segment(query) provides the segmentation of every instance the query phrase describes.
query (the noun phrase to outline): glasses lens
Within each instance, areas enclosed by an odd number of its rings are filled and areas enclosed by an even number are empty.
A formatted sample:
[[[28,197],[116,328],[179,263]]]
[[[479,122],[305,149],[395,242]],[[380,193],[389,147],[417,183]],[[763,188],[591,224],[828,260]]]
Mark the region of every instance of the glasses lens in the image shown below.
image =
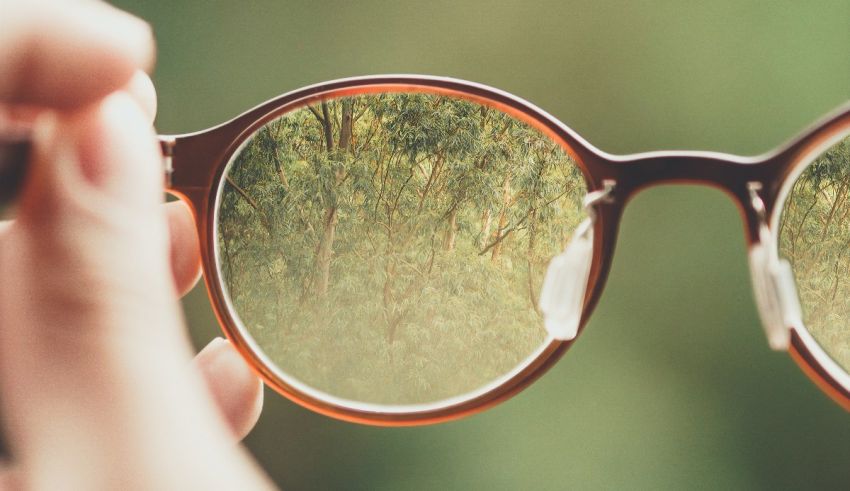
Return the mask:
[[[532,126],[494,108],[464,98],[426,93],[372,93],[363,95],[329,99],[287,113],[261,127],[231,160],[220,186],[216,223],[218,268],[227,298],[242,333],[284,382],[321,399],[391,406],[430,404],[473,395],[527,365],[548,343],[537,303],[547,262],[562,250],[583,216],[580,203],[587,190],[580,170],[560,145]]]
[[[796,279],[806,327],[826,352],[846,370],[850,370],[850,272],[850,172],[850,136],[834,145],[814,160],[802,173],[793,185],[783,206],[779,230],[779,252],[790,261]]]

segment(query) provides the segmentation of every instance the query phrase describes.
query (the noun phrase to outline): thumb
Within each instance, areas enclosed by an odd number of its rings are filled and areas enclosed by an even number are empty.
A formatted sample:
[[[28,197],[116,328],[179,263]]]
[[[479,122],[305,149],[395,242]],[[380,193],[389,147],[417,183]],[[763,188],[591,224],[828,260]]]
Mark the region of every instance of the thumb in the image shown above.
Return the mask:
[[[186,369],[190,354],[170,270],[167,225],[162,206],[162,171],[153,133],[144,113],[127,95],[116,93],[94,106],[41,123],[36,140],[36,158],[19,204],[18,218],[0,244],[0,273],[4,277],[0,292],[0,400],[13,454],[28,484],[49,489],[115,489],[130,481],[140,488],[181,488],[211,480],[210,485],[240,484],[254,475],[247,460],[230,442],[228,430],[196,372]]]

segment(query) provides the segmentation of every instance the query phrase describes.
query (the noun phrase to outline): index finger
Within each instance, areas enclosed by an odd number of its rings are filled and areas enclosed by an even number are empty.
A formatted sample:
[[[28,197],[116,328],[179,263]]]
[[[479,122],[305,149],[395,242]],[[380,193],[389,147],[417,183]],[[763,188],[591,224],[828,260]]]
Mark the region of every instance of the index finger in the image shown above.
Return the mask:
[[[62,109],[82,106],[101,98],[127,84],[137,69],[149,69],[154,57],[153,39],[150,27],[140,19],[101,2],[11,1],[0,0],[0,104],[45,107]]]

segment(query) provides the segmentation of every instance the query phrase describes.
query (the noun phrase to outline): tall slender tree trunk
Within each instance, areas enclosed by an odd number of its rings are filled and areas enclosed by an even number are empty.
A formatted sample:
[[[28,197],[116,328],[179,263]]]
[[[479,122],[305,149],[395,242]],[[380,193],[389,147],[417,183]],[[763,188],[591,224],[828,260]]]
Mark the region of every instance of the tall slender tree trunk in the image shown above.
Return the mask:
[[[830,226],[834,218],[837,209],[842,202],[847,190],[847,182],[842,182],[837,190],[835,194],[835,199],[832,204],[825,220],[822,226],[821,242],[825,241],[827,236],[830,231]],[[820,263],[824,253],[829,248],[823,247],[819,247],[816,252],[814,262],[816,264]]]
[[[333,256],[333,248],[335,237],[335,232],[338,219],[337,208],[337,203],[330,203],[325,210],[322,235],[317,253],[317,274],[316,293],[321,296],[326,295],[330,285],[330,268]],[[353,102],[349,99],[342,102],[342,106],[339,138],[336,149],[342,153],[349,152],[353,129],[352,127],[353,121],[352,114]],[[333,151],[333,138],[330,112],[325,102],[322,103],[323,125],[326,142],[326,147],[329,153]],[[341,185],[345,175],[345,170],[340,165],[335,174],[335,188]]]
[[[333,152],[334,145],[332,127],[332,123],[330,117],[330,115],[326,101],[322,101],[321,105],[322,113],[322,117],[321,122],[323,129],[327,153]]]
[[[535,270],[537,262],[536,248],[537,236],[537,216],[536,209],[531,210],[529,218],[527,260],[528,288],[529,300],[532,307],[540,314],[538,305],[539,295],[535,283]]]
[[[487,242],[490,235],[492,219],[492,215],[489,207],[484,210],[482,214],[482,220],[480,234],[479,244],[479,248],[482,249],[487,246]]]
[[[393,287],[395,281],[396,271],[396,264],[393,256],[392,247],[389,243],[387,247],[384,271],[385,276],[384,281],[382,295],[383,293],[383,305],[384,317],[387,328],[386,331],[386,339],[389,344],[393,344],[397,325],[396,319],[397,315]]]
[[[330,268],[333,252],[333,244],[335,236],[335,231],[337,219],[336,207],[332,207],[325,211],[323,232],[317,255],[317,268],[318,280],[316,286],[316,293],[323,296],[327,293],[330,280]]]
[[[230,243],[226,240],[222,240],[221,243],[223,253],[225,260],[223,266],[226,266],[223,270],[226,282],[230,291],[231,298],[238,298],[238,291],[235,287],[237,283],[234,273],[236,271],[233,260]]]
[[[446,251],[453,251],[455,247],[456,240],[457,226],[457,206],[451,212],[448,219],[448,225],[444,239],[443,248]]]
[[[350,148],[352,135],[353,115],[353,101],[350,99],[344,99],[341,104],[342,108],[341,114],[340,133],[338,145],[338,149],[342,152],[347,152]]]
[[[289,184],[287,176],[285,170],[283,166],[279,164],[277,169],[279,180],[281,184],[288,193],[289,190]]]
[[[498,227],[495,232],[495,240],[499,241],[493,246],[491,253],[491,261],[496,262],[499,260],[503,244],[505,239],[500,240],[501,236],[507,225],[508,208],[510,203],[511,192],[510,183],[510,176],[508,173],[503,180],[503,192],[502,207],[499,216]]]
[[[835,194],[835,199],[832,204],[829,212],[822,229],[821,240],[825,240],[830,231],[830,227],[836,211],[843,202],[846,196],[847,184],[846,182],[842,182],[839,186]]]

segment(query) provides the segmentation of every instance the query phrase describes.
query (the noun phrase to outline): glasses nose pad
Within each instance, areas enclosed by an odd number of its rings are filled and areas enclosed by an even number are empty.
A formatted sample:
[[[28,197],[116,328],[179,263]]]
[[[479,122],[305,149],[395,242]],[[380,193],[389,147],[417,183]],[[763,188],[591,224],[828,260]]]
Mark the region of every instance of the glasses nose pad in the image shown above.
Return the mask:
[[[767,226],[761,226],[760,242],[752,246],[749,253],[749,261],[758,311],[771,348],[778,351],[787,350],[790,340],[790,327],[802,325],[802,313],[791,265],[787,260],[779,258],[776,249],[768,246],[773,243]]]
[[[585,298],[593,256],[593,220],[587,217],[578,227],[565,250],[551,260],[546,272],[540,295],[539,306],[543,314],[545,327],[550,336],[559,340],[571,340],[576,337]]]

